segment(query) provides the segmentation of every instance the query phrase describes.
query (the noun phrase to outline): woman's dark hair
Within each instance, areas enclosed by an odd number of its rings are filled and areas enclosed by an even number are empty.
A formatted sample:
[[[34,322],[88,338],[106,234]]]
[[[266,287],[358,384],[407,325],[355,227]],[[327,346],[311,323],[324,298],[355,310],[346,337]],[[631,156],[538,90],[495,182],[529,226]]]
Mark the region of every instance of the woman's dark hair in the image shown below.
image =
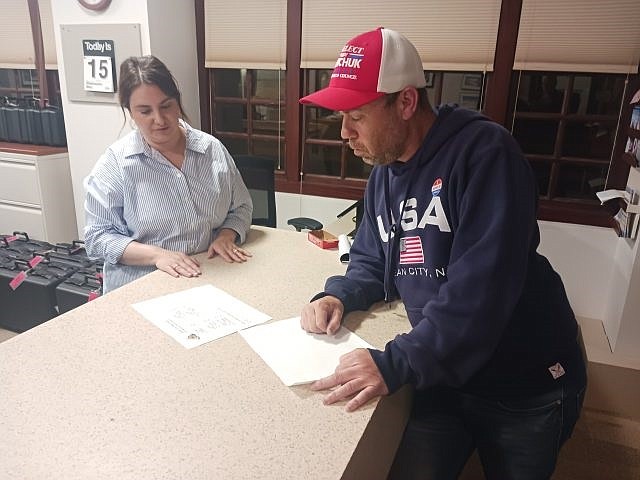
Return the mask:
[[[174,78],[164,63],[154,56],[149,55],[140,57],[130,57],[123,61],[120,67],[118,90],[119,102],[123,112],[125,108],[130,111],[130,98],[133,91],[142,84],[153,85],[157,86],[163,93],[177,101],[182,117],[187,118],[181,102],[181,94]]]

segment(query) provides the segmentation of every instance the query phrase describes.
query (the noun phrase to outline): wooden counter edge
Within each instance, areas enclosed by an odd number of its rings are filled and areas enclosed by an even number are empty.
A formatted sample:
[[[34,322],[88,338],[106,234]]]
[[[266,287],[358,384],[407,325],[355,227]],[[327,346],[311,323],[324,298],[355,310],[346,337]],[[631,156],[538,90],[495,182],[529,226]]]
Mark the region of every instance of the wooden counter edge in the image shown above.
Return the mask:
[[[360,480],[364,478],[371,480],[379,479],[386,480],[406,426],[411,410],[413,395],[412,386],[406,385],[392,395],[381,398],[340,480]]]

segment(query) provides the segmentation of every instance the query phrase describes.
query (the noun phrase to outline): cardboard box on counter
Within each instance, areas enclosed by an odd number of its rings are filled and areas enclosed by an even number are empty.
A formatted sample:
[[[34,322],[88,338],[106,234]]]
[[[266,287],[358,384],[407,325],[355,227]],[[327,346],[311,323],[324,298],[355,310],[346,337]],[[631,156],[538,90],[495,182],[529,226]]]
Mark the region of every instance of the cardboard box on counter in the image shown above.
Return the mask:
[[[338,247],[338,238],[332,234],[324,230],[312,230],[308,232],[308,239],[313,243],[323,249],[330,249]]]

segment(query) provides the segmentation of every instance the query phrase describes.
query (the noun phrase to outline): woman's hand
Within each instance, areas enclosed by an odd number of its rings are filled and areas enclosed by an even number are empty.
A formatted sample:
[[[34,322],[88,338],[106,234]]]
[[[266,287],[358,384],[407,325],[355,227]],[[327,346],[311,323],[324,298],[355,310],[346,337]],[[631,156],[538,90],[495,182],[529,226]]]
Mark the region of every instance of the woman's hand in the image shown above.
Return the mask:
[[[159,269],[175,277],[195,277],[200,275],[201,271],[198,263],[195,259],[190,257],[183,253],[166,250],[161,251],[163,252],[159,252],[155,265]]]
[[[246,250],[236,245],[235,241],[237,237],[237,233],[231,229],[222,229],[216,238],[211,244],[208,249],[208,258],[212,258],[217,254],[221,256],[226,262],[231,263],[237,262],[239,263],[247,261],[252,254]]]
[[[175,277],[183,276],[186,277],[192,277],[199,276],[201,273],[198,262],[194,259],[183,253],[164,249],[158,246],[143,244],[136,241],[132,241],[126,247],[118,263],[136,266],[148,266],[153,265],[157,268]]]

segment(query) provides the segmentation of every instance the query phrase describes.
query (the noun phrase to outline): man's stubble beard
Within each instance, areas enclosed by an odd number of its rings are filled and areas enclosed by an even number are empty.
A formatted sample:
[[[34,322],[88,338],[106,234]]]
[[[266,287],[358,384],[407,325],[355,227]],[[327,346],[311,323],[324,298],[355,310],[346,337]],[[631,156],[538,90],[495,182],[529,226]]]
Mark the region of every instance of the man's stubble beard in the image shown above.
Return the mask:
[[[366,156],[360,156],[361,160],[367,164],[373,166],[379,166],[388,165],[398,160],[404,151],[404,139],[400,141],[396,141],[393,145],[387,146],[383,146],[382,150],[384,151],[379,155],[372,155],[369,151],[364,149],[363,146],[349,144],[349,147],[353,150],[363,150],[366,152]]]

